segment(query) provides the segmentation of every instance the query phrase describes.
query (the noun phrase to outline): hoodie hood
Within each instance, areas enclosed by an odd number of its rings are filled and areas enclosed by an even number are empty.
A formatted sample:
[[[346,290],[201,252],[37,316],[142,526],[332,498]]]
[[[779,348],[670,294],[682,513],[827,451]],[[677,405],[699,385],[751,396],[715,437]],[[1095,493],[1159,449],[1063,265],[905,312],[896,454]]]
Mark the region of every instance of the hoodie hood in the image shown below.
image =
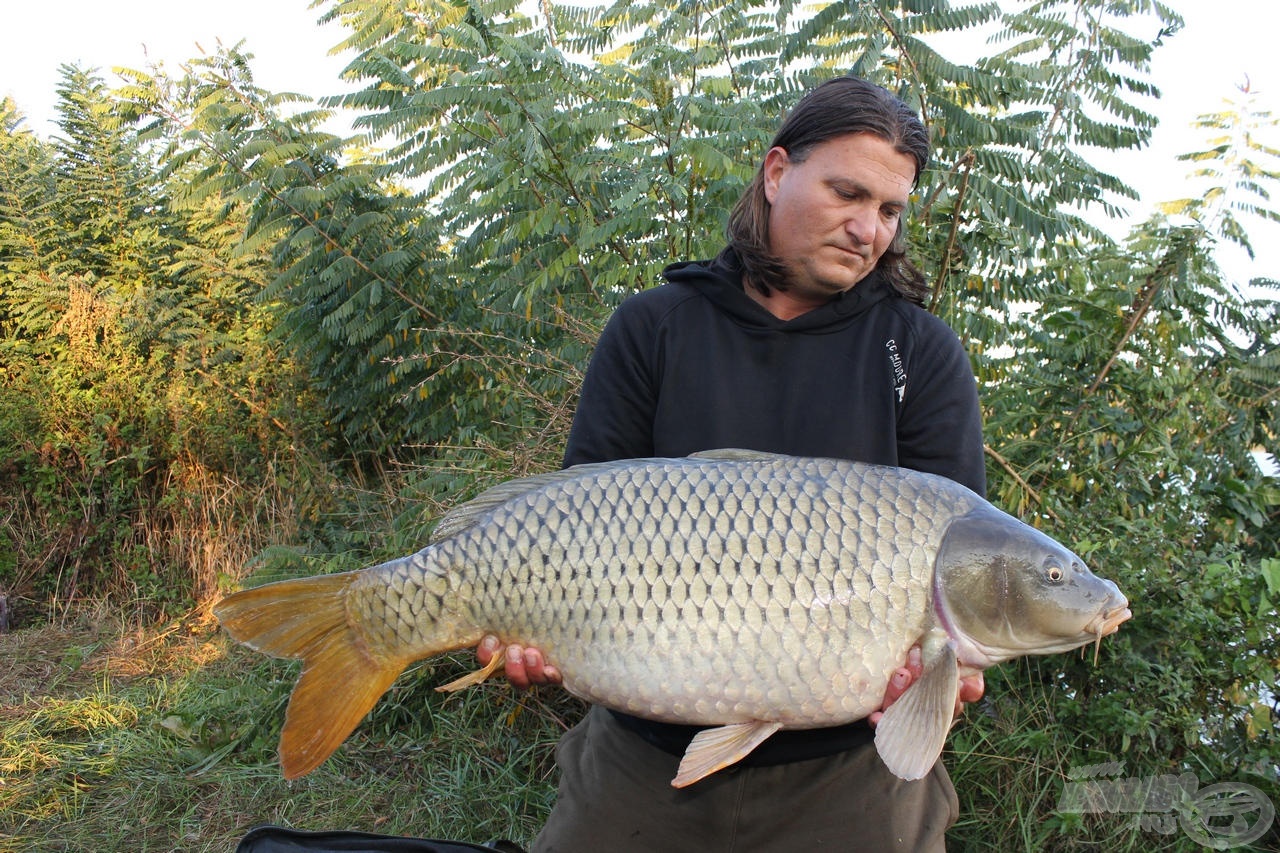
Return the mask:
[[[784,321],[776,317],[745,293],[741,265],[733,248],[726,248],[714,260],[682,262],[670,265],[663,270],[662,277],[670,283],[691,286],[744,327],[796,332],[832,332],[847,327],[855,318],[886,298],[896,297],[896,293],[877,269],[851,289],[840,294],[825,304],[793,319]]]

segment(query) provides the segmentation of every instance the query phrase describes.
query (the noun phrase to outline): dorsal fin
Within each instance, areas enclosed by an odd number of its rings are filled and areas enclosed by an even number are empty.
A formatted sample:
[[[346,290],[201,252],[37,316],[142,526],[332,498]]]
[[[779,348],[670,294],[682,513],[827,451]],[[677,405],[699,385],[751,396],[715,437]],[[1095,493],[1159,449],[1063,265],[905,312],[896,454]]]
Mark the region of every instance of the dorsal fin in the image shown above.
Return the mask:
[[[737,448],[723,448],[696,452],[691,454],[689,458],[730,461],[763,461],[786,458],[784,454]]]
[[[472,526],[484,514],[513,499],[553,484],[605,471],[661,462],[675,464],[685,461],[760,461],[783,458],[783,455],[751,450],[730,448],[696,452],[687,457],[629,459],[595,463],[586,463],[559,470],[506,481],[485,490],[472,499],[447,511],[434,528],[429,541],[433,543],[451,537]]]
[[[654,460],[628,460],[582,464],[563,469],[506,481],[489,488],[470,500],[448,510],[440,519],[433,530],[429,541],[433,543],[454,536],[476,523],[480,517],[499,506],[521,496],[553,484],[586,476],[599,471],[629,467]]]
[[[440,519],[433,530],[429,541],[433,543],[453,536],[473,525],[484,514],[516,497],[536,490],[552,483],[566,480],[581,474],[570,468],[502,482],[480,493],[475,497],[448,510]]]

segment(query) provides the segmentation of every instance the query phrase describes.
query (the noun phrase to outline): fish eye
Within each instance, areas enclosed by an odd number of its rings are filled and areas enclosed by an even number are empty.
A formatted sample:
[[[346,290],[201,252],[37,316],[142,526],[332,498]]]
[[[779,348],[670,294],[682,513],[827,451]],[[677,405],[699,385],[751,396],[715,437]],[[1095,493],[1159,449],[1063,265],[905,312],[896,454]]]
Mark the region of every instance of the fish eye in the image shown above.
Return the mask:
[[[1066,573],[1063,567],[1056,563],[1047,564],[1045,573],[1046,579],[1051,583],[1056,584],[1060,583],[1065,579]]]

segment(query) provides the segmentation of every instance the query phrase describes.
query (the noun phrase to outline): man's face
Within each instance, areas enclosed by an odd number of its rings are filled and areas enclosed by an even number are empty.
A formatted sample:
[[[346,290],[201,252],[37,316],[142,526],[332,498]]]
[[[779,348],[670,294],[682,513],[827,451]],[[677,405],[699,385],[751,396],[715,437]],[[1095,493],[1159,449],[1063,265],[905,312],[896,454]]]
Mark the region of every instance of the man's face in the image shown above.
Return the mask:
[[[770,203],[769,224],[770,251],[789,268],[790,297],[818,304],[851,288],[871,272],[892,241],[908,203],[915,176],[915,162],[909,155],[897,152],[890,143],[871,133],[855,133],[831,139],[814,147],[803,161],[793,160],[783,148],[770,149],[764,162],[765,194]]]

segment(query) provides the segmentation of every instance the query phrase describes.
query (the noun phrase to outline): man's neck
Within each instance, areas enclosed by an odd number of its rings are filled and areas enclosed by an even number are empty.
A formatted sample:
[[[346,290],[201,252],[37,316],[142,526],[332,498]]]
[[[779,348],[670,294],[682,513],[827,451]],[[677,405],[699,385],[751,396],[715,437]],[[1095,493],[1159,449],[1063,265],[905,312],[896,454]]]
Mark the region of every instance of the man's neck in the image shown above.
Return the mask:
[[[774,288],[766,295],[749,283],[744,282],[744,290],[746,294],[779,320],[789,321],[825,304],[828,300],[822,300],[799,297],[787,291],[781,291]]]

